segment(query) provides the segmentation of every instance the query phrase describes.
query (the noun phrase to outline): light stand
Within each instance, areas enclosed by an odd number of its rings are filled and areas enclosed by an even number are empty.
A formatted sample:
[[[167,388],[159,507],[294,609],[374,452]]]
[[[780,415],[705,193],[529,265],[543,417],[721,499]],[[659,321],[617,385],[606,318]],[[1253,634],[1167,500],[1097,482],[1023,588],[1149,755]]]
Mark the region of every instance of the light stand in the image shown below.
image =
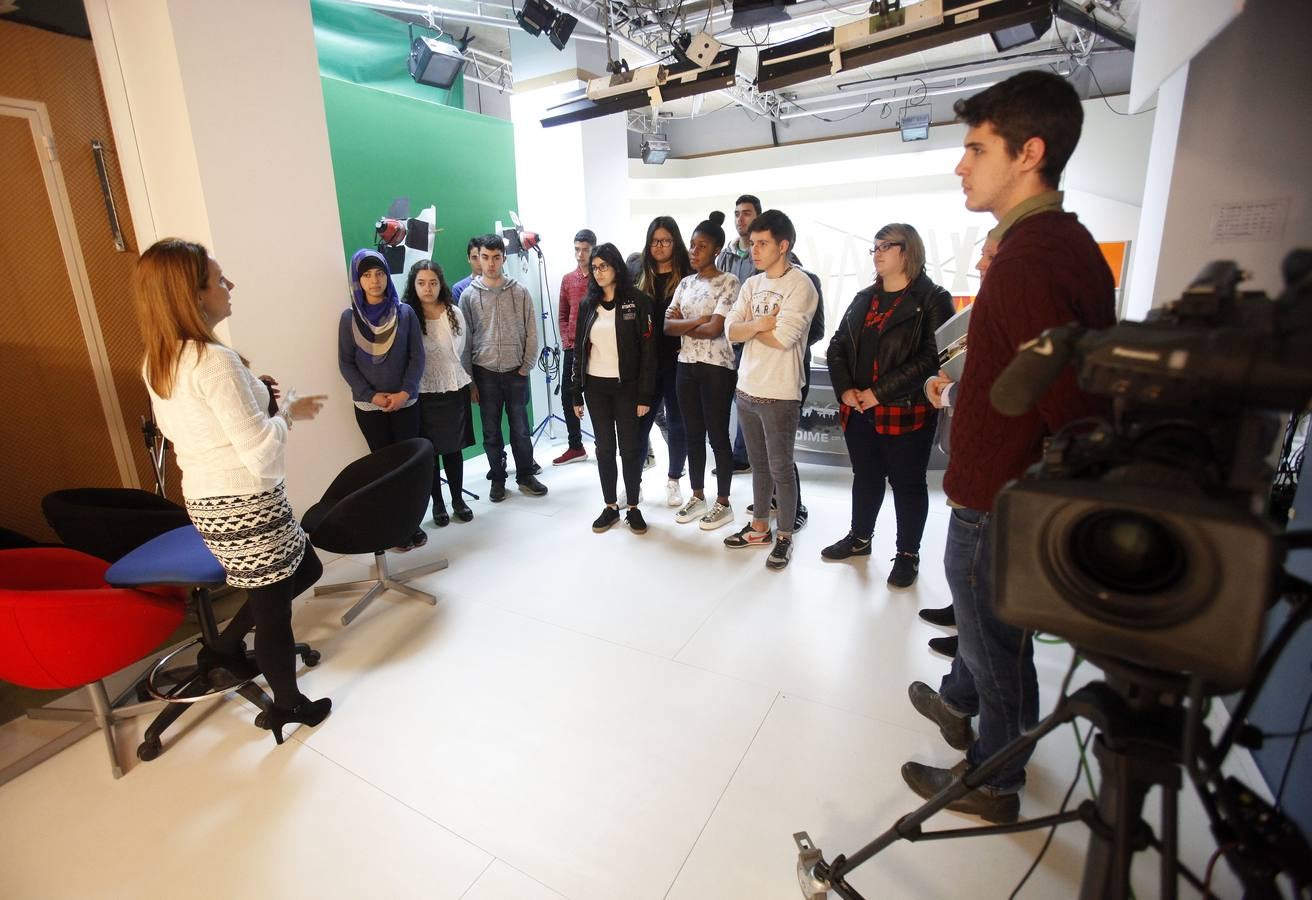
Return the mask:
[[[533,246],[538,258],[538,271],[541,293],[544,300],[541,316],[543,332],[542,349],[538,364],[545,376],[547,392],[547,416],[540,421],[533,431],[533,444],[535,448],[543,434],[554,440],[553,421],[568,426],[567,421],[553,410],[552,397],[560,392],[560,383],[553,389],[553,382],[564,381],[560,374],[560,362],[561,354],[558,328],[556,324],[544,257],[539,246]],[[590,441],[595,437],[583,428],[580,421],[580,430]],[[527,251],[522,251],[522,255],[527,257]],[[548,347],[549,338],[554,339]]]

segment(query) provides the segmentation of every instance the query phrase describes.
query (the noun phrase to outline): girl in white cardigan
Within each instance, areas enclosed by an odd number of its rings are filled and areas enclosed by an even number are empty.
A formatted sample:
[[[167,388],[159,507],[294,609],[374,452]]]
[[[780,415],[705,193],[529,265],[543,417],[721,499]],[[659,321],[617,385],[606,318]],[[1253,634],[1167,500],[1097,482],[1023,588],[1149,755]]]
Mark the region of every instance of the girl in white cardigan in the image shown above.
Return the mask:
[[[323,396],[302,397],[279,406],[277,384],[271,377],[254,377],[245,359],[218,341],[212,328],[230,315],[232,283],[202,245],[177,239],[164,239],[149,247],[138,262],[133,282],[146,348],[144,376],[158,426],[175,447],[187,512],[207,545],[226,571],[228,584],[247,589],[248,600],[222,634],[216,647],[202,651],[218,658],[209,660],[237,674],[251,674],[245,655],[245,636],[255,627],[255,660],[274,694],[274,705],[266,717],[279,745],[283,742],[282,728],[291,721],[317,726],[331,711],[328,697],[312,702],[298,690],[295,672],[291,600],[318,580],[323,568],[292,512],[284,491],[286,441],[293,421],[313,419],[322,406]]]

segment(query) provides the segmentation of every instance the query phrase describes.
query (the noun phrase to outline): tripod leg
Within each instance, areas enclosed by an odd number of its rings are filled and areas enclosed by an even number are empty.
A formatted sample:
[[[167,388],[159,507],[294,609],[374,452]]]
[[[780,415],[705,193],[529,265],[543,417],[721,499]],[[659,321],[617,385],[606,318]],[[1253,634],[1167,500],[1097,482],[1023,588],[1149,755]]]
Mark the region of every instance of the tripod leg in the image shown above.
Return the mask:
[[[1019,755],[1027,751],[1047,734],[1078,715],[1076,700],[1080,691],[1059,705],[1030,731],[1021,735],[993,756],[913,811],[899,819],[894,825],[849,858],[835,861],[833,869],[826,874],[831,882],[841,882],[844,875],[900,839],[915,840],[920,836],[920,826],[928,819],[988,780],[993,774]]]

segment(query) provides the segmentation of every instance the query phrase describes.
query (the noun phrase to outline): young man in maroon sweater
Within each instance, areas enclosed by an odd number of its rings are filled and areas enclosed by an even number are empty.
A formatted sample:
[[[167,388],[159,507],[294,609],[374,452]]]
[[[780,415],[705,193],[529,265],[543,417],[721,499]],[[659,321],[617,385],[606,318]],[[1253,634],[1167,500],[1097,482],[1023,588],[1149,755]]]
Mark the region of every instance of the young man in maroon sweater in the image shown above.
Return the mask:
[[[968,333],[966,367],[955,390],[951,456],[943,487],[953,508],[945,552],[945,568],[959,630],[959,651],[938,691],[918,681],[908,690],[914,708],[936,723],[949,745],[966,751],[966,760],[949,770],[908,762],[901,768],[905,782],[922,797],[931,798],[963,771],[978,766],[1038,721],[1038,691],[1031,633],[998,621],[992,603],[992,507],[1001,488],[1039,460],[1044,441],[1072,420],[1103,412],[1102,404],[1079,390],[1073,369],[1064,373],[1029,412],[1017,417],[1001,416],[988,401],[991,386],[1022,344],[1046,329],[1076,321],[1095,329],[1114,325],[1113,275],[1093,238],[1074,215],[1061,210],[1062,194],[1055,189],[1079,138],[1083,115],[1077,94],[1063,79],[1043,71],[1026,71],[955,105],[956,116],[968,125],[964,154],[957,168],[969,210],[993,213],[999,224],[990,234],[1001,242],[975,302]],[[1016,821],[1028,754],[1017,759],[948,809],[980,815],[992,823]],[[950,382],[941,376],[926,383],[927,396],[939,406]],[[971,717],[978,716],[978,739],[972,732]]]

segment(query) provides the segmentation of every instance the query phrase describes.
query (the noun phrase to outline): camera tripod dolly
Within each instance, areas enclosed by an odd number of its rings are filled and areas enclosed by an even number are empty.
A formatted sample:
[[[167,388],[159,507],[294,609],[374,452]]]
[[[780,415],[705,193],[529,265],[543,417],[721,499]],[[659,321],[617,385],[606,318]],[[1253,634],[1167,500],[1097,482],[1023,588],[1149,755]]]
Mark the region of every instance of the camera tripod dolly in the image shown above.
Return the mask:
[[[1081,820],[1091,829],[1080,895],[1083,900],[1123,900],[1129,896],[1132,854],[1152,846],[1161,853],[1159,898],[1175,900],[1178,871],[1200,888],[1203,886],[1177,863],[1178,803],[1182,767],[1190,763],[1195,709],[1186,712],[1181,702],[1190,692],[1186,676],[1156,672],[1105,658],[1097,663],[1109,673],[1109,681],[1092,682],[1062,699],[1050,715],[977,767],[973,768],[850,857],[839,855],[828,863],[805,831],[793,835],[799,851],[797,875],[805,900],[822,900],[830,890],[845,900],[866,900],[845,878],[855,869],[898,840],[917,841],[1015,833]],[[1058,727],[1077,718],[1087,719],[1098,731],[1092,748],[1102,776],[1097,799],[1085,801],[1072,810],[1010,824],[923,832],[924,821],[987,781],[992,775]],[[1242,809],[1278,837],[1261,839],[1266,843],[1279,843],[1307,868],[1308,849],[1294,827],[1234,779],[1227,779],[1218,792],[1221,804]],[[1239,872],[1252,897],[1279,897],[1274,881],[1280,867],[1266,866]],[[1161,837],[1140,817],[1146,795],[1153,786],[1162,787]],[[1216,819],[1210,797],[1202,796],[1216,830]],[[1226,824],[1235,827],[1228,814]]]

